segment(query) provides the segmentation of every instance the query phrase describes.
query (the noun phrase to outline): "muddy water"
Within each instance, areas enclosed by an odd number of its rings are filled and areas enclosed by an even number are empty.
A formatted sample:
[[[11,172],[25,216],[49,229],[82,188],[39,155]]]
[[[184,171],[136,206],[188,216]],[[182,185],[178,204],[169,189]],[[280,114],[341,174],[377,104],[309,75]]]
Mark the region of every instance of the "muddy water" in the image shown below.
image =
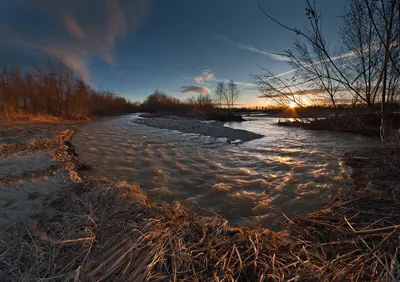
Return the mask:
[[[82,128],[72,139],[82,162],[94,164],[98,168],[89,174],[98,177],[106,177],[140,184],[141,188],[151,197],[158,200],[175,201],[197,208],[200,212],[204,212],[203,208],[217,212],[224,217],[233,225],[261,226],[269,228],[278,228],[283,213],[290,218],[318,209],[321,203],[340,188],[345,189],[350,185],[349,169],[340,162],[338,156],[349,150],[378,143],[376,139],[348,134],[278,127],[275,119],[259,118],[243,123],[232,123],[224,125],[263,134],[264,138],[241,144],[232,144],[223,139],[213,139],[209,137],[192,134],[183,134],[176,131],[158,129],[131,122],[137,116],[126,116],[94,122]]]

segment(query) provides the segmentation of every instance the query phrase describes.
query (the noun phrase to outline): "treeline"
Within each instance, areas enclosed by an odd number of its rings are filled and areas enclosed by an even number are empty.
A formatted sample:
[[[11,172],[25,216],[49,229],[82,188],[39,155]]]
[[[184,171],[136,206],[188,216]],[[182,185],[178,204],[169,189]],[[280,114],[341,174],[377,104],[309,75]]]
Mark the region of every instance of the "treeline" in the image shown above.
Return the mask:
[[[147,98],[141,105],[140,109],[144,112],[148,112],[152,113],[159,112],[164,112],[184,114],[193,114],[197,115],[208,114],[214,112],[216,108],[215,108],[213,100],[210,95],[206,95],[202,94],[197,97],[191,97],[184,100],[179,99],[166,94],[166,93],[155,90],[155,92],[149,96]]]
[[[112,92],[107,90],[103,90],[99,91],[92,88],[81,79],[76,77],[71,70],[60,60],[52,60],[44,67],[35,67],[28,71],[22,71],[17,68],[10,68],[4,67],[0,72],[0,119],[11,119],[29,115],[35,116],[40,115],[46,115],[53,116],[65,119],[84,119],[91,116],[114,115],[123,114],[137,111],[139,107],[138,103],[132,103]]]
[[[171,96],[157,90],[144,101],[141,106],[141,110],[145,112],[165,112],[200,115],[205,115],[213,113],[217,111],[222,112],[227,112],[229,115],[233,111],[237,100],[239,99],[240,93],[238,86],[233,80],[230,80],[226,86],[224,82],[219,82],[213,96],[209,94],[200,94],[196,97],[192,97],[182,100]]]
[[[27,71],[16,68],[9,68],[5,67],[0,70],[0,119],[17,119],[29,116],[49,116],[72,120],[84,119],[95,116],[118,115],[136,112],[165,112],[182,114],[205,115],[215,112],[217,108],[214,96],[201,94],[197,97],[191,97],[181,100],[156,89],[153,94],[149,95],[143,103],[131,102],[109,90],[95,90],[81,79],[75,76],[72,70],[65,65],[61,60],[55,59],[49,61],[45,67],[33,67]]]
[[[226,111],[230,112],[239,96],[239,90],[234,82],[230,81],[227,88],[221,82],[214,96],[201,94],[196,97],[191,97],[181,100],[158,90],[147,97],[143,103],[131,102],[111,91],[94,89],[74,74],[72,70],[65,65],[61,59],[52,59],[44,66],[36,66],[27,70],[3,67],[0,71],[0,119],[21,119],[34,116],[48,116],[71,120],[78,120],[96,116],[118,115],[136,112],[145,112],[154,113],[158,112],[169,113],[199,115],[207,115],[218,111],[222,112]]]

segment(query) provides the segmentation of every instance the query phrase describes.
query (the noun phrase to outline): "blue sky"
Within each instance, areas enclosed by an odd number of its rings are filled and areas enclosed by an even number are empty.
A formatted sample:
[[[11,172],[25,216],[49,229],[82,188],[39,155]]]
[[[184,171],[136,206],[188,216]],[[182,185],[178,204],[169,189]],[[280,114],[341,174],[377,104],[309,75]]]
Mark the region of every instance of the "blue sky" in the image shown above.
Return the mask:
[[[271,15],[292,27],[307,28],[307,19],[304,8],[304,1],[298,0],[145,0],[76,0],[65,1],[45,0],[0,0],[0,35],[3,40],[0,43],[0,63],[12,66],[26,67],[44,61],[47,56],[62,56],[67,64],[80,76],[95,87],[111,89],[131,100],[142,100],[157,88],[179,98],[183,98],[202,93],[213,93],[217,82],[232,79],[238,82],[242,90],[242,95],[239,103],[246,105],[263,105],[263,100],[257,98],[259,92],[249,89],[251,82],[250,74],[261,73],[260,66],[268,68],[277,73],[282,73],[291,69],[281,57],[260,52],[253,46],[277,53],[289,48],[297,37],[273,23],[258,9],[258,3]],[[317,0],[318,8],[322,14],[325,33],[334,49],[337,45],[341,14],[346,0]]]

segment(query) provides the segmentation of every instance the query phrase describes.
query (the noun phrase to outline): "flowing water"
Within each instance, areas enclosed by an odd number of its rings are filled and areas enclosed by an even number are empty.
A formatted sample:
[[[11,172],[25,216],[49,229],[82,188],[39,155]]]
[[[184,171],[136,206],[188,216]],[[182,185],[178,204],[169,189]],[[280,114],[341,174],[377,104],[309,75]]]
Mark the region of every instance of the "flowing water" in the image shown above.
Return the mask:
[[[340,189],[346,189],[351,183],[348,177],[350,169],[339,161],[339,155],[353,149],[378,143],[376,139],[350,134],[320,131],[309,131],[298,128],[286,128],[275,125],[277,119],[267,118],[255,118],[251,121],[240,123],[229,123],[224,126],[246,130],[262,134],[264,138],[240,144],[227,142],[226,140],[149,127],[132,122],[137,116],[134,115],[96,121],[84,127],[72,139],[81,160],[85,163],[93,164],[97,168],[89,173],[94,176],[122,180],[138,184],[152,198],[157,200],[176,201],[194,207],[200,211],[210,210],[218,213],[225,218],[233,225],[260,226],[277,229],[283,213],[290,218],[318,209],[321,203]]]

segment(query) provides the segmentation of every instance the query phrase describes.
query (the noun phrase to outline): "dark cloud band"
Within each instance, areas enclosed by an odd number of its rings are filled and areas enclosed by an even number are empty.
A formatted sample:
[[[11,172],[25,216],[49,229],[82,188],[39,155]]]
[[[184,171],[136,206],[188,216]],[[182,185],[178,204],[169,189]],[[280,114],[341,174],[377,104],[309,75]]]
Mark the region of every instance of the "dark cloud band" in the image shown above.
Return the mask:
[[[211,92],[209,88],[208,87],[200,86],[183,86],[181,87],[182,91],[180,92],[190,94],[196,93],[203,94],[210,94]]]

